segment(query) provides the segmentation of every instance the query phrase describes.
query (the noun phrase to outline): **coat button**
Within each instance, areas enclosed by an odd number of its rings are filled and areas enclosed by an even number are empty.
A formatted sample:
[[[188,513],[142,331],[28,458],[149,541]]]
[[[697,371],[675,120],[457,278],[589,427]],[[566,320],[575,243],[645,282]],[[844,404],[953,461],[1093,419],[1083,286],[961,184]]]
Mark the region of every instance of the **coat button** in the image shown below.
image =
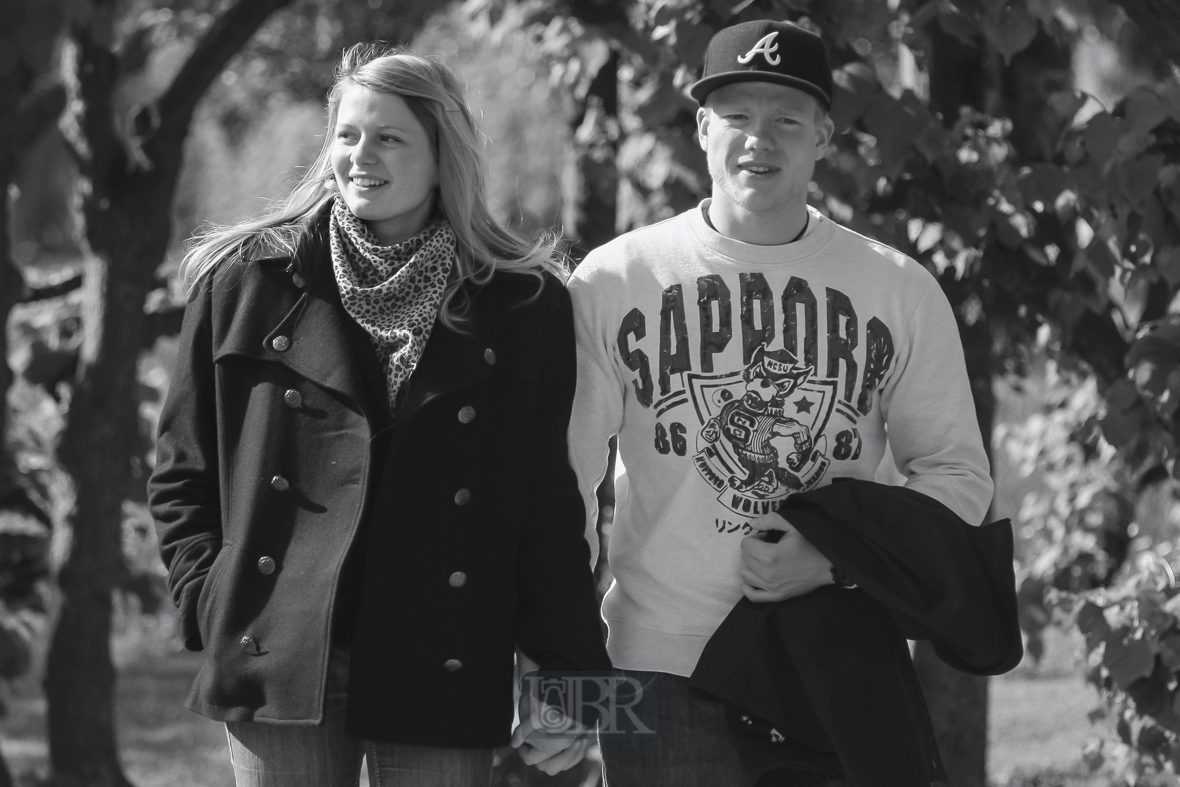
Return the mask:
[[[284,393],[283,398],[286,405],[293,408],[297,408],[301,406],[303,398],[300,392],[294,389],[289,389]]]
[[[474,407],[469,405],[461,408],[458,413],[458,418],[461,423],[468,424],[472,422],[476,416],[476,412]]]
[[[258,561],[257,565],[260,572],[265,575],[270,575],[274,573],[276,565],[274,559],[269,556],[263,556]]]
[[[290,348],[290,338],[284,335],[279,335],[274,338],[271,343],[273,349],[279,352],[284,352]]]
[[[449,586],[456,589],[463,587],[467,581],[467,576],[464,572],[456,571],[449,576]]]
[[[457,659],[448,659],[444,664],[445,669],[451,672],[454,672],[458,670],[462,667],[462,662]]]
[[[495,364],[497,359],[496,354],[492,348],[487,348],[484,352],[484,358],[486,362],[490,365]]]
[[[272,478],[271,483],[272,488],[279,492],[286,492],[290,489],[290,485],[287,479],[280,475],[277,475]]]
[[[471,494],[470,490],[466,488],[462,488],[455,493],[454,501],[457,506],[465,506],[471,501]]]
[[[306,286],[306,281],[304,277],[298,273],[292,274],[292,281],[293,285],[297,288],[302,289]]]

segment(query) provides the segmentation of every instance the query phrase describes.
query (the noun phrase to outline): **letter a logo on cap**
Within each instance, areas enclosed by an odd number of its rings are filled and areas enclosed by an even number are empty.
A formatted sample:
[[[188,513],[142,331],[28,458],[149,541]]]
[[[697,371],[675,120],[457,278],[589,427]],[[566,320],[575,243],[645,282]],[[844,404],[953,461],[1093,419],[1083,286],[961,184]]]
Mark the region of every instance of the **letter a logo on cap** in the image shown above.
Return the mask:
[[[749,64],[756,54],[761,53],[771,66],[778,65],[781,61],[781,57],[774,54],[779,48],[777,44],[773,43],[774,39],[778,34],[778,30],[768,34],[759,40],[754,47],[744,54],[737,58],[738,62],[744,65]]]

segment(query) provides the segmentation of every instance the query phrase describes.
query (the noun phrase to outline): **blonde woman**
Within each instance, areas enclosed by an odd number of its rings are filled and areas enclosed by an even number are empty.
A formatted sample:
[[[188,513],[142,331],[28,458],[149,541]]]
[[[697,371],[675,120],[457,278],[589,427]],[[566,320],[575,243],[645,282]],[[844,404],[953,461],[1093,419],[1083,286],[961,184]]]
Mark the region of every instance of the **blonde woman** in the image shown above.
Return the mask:
[[[514,650],[548,670],[607,670],[583,521],[585,514],[564,441],[576,379],[572,311],[552,242],[529,243],[497,225],[488,213],[478,131],[453,73],[436,60],[362,45],[346,52],[328,100],[328,133],[316,163],[284,203],[266,217],[204,235],[186,257],[181,272],[191,293],[169,396],[161,419],[151,501],[184,645],[208,654],[189,697],[188,708],[226,724],[238,786],[356,785],[363,755],[367,755],[372,784],[454,787],[489,783],[494,747],[508,743],[513,714]],[[581,759],[586,739],[525,740],[526,759],[553,773]]]

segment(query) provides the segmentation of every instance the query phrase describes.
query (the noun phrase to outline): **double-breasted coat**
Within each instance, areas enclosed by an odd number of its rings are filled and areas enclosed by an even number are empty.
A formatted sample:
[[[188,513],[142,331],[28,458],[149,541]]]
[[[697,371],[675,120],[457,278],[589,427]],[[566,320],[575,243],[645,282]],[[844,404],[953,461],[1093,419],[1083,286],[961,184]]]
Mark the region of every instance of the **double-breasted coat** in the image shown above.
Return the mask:
[[[436,323],[395,418],[391,417],[375,349],[339,303],[322,216],[308,233],[296,256],[227,264],[203,281],[187,306],[171,386],[161,418],[150,500],[184,645],[208,653],[187,703],[192,710],[217,720],[309,724],[321,721],[327,668],[343,571],[364,571],[351,641],[348,731],[360,737],[446,746],[483,747],[507,743],[512,716],[513,653],[516,645],[547,670],[608,669],[584,531],[584,511],[564,441],[576,378],[571,301],[557,278],[498,272],[485,285],[465,284],[469,318],[460,332]]]

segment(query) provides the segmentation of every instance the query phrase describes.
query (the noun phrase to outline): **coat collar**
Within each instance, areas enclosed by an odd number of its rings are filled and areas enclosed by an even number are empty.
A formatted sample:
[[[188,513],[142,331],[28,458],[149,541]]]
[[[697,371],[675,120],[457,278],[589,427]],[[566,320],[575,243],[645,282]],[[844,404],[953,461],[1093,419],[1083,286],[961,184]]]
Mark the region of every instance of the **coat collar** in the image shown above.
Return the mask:
[[[390,422],[384,373],[367,333],[345,312],[332,271],[326,215],[314,225],[300,246],[294,259],[271,259],[247,263],[249,269],[223,289],[223,307],[215,342],[215,357],[238,355],[279,363],[315,383],[336,392],[355,405],[376,427]],[[493,370],[498,350],[489,334],[486,320],[477,306],[483,287],[466,284],[458,297],[467,297],[470,304],[465,322],[457,332],[437,320],[417,366],[409,381],[403,415],[408,417],[436,397],[485,379]]]

